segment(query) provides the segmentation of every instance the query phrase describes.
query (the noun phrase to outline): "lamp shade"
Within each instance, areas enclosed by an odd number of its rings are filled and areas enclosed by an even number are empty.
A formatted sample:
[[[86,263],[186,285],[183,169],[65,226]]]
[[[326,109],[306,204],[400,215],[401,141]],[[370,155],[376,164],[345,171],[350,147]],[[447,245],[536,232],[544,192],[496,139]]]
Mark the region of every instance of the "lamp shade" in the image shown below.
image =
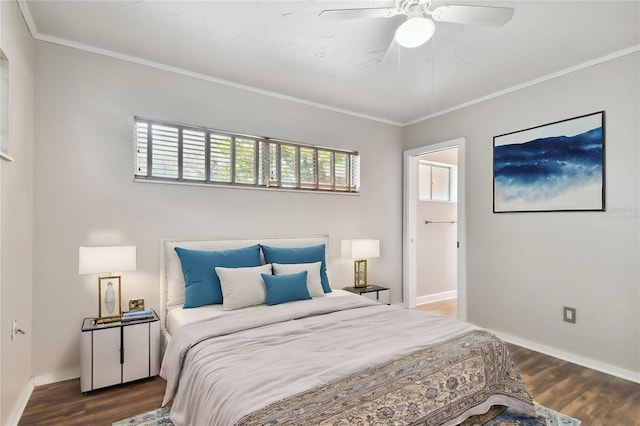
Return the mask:
[[[380,256],[380,242],[376,239],[356,239],[352,240],[341,240],[341,258],[359,259],[374,258]]]
[[[410,17],[396,30],[395,39],[397,43],[406,48],[415,48],[427,42],[432,36],[435,30],[435,25],[431,19],[421,16],[413,16],[415,17]]]
[[[136,269],[136,246],[112,246],[110,247],[79,247],[79,274],[105,273],[135,271]]]

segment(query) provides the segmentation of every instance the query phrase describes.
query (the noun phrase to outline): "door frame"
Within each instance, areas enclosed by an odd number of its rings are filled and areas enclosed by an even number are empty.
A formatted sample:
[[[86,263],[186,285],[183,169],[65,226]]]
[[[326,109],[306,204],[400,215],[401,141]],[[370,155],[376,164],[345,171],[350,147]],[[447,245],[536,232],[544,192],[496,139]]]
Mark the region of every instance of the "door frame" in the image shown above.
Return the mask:
[[[453,148],[458,148],[458,172],[457,229],[458,246],[457,253],[457,293],[458,319],[467,320],[466,245],[466,219],[465,214],[466,196],[465,189],[466,163],[465,158],[466,138],[461,137],[454,139],[407,150],[403,154],[404,171],[403,200],[403,302],[405,309],[415,308],[417,295],[417,231],[418,157],[422,155]]]

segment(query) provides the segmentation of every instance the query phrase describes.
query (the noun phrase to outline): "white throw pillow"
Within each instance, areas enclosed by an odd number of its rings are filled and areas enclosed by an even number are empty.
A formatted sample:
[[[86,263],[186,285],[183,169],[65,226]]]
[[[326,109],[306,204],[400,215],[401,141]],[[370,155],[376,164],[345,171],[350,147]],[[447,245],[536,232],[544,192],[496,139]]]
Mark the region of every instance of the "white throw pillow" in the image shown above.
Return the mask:
[[[314,297],[325,296],[320,277],[321,261],[313,263],[283,264],[273,263],[274,275],[284,275],[307,271],[307,288],[311,296]]]
[[[216,267],[215,270],[220,279],[221,287],[223,298],[223,310],[233,310],[266,303],[266,288],[263,280],[260,274],[271,274],[271,263],[256,267],[232,268],[220,267]]]

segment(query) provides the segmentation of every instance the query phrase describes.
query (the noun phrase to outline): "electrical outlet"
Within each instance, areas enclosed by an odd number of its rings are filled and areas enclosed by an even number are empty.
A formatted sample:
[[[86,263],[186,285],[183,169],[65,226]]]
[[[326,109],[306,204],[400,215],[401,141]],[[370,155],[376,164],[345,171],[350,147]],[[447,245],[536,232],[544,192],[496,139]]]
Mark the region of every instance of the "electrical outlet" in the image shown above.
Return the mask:
[[[563,307],[563,320],[566,322],[572,323],[576,324],[576,310],[575,308],[567,307]]]

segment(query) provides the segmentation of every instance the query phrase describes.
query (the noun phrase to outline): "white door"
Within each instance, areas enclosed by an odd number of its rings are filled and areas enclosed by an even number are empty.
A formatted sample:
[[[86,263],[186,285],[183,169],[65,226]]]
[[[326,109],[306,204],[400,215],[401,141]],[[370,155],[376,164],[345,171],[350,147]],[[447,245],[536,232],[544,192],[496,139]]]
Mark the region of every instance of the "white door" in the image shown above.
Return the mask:
[[[132,325],[122,327],[123,333],[123,339],[124,361],[122,368],[122,372],[123,382],[126,382],[143,378],[149,377],[150,360],[149,353],[149,323]]]
[[[120,327],[114,327],[93,331],[93,361],[92,365],[93,369],[93,389],[95,389],[121,383],[120,343]]]

